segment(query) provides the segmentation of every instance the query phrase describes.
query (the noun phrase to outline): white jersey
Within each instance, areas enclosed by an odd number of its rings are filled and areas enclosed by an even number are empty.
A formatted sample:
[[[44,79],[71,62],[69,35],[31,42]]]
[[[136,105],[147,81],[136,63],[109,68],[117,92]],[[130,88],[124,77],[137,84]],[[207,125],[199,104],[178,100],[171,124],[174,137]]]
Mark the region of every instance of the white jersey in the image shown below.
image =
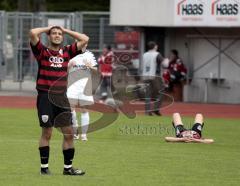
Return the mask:
[[[70,64],[72,61],[74,64],[70,70],[69,72],[72,72],[80,69],[82,70],[87,69],[86,65],[85,64],[86,62],[91,64],[92,66],[96,66],[97,64],[97,62],[93,53],[87,50],[85,52],[76,56],[70,60]]]
[[[87,50],[83,53],[76,56],[70,60],[70,63],[73,63],[73,66],[69,69],[68,84],[67,96],[69,99],[70,103],[75,105],[78,103],[82,106],[86,105],[90,105],[94,102],[92,94],[92,84],[91,73],[90,68],[86,67],[86,63],[90,64],[92,66],[96,66],[97,64],[96,60],[93,53]]]
[[[145,53],[144,52],[143,59],[143,69],[142,73],[143,77],[144,80],[153,79],[154,79],[156,75],[157,63],[157,57],[159,53],[160,52],[158,52],[154,50],[151,50],[149,51]]]

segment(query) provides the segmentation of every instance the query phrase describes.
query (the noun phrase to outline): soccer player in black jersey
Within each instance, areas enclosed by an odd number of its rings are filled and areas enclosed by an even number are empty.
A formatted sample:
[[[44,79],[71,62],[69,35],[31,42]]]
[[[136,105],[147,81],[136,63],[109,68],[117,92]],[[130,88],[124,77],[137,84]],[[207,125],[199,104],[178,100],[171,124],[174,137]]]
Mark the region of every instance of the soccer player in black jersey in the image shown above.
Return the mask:
[[[74,157],[73,133],[71,113],[70,107],[66,96],[67,84],[67,73],[69,60],[75,56],[82,53],[83,46],[87,44],[89,39],[86,35],[58,26],[48,26],[50,27],[35,28],[30,30],[29,34],[30,40],[30,46],[38,64],[38,72],[36,86],[38,92],[37,101],[37,106],[39,121],[42,128],[42,132],[39,143],[39,148],[41,163],[41,174],[46,175],[50,174],[48,167],[49,153],[50,149],[49,146],[49,142],[52,135],[53,127],[57,127],[60,128],[63,134],[63,146],[64,166],[63,175],[83,175],[85,172],[79,169],[72,168],[72,161]],[[64,34],[68,34],[77,41],[70,45],[62,46]],[[46,33],[48,37],[48,45],[44,46],[40,39],[41,33]]]

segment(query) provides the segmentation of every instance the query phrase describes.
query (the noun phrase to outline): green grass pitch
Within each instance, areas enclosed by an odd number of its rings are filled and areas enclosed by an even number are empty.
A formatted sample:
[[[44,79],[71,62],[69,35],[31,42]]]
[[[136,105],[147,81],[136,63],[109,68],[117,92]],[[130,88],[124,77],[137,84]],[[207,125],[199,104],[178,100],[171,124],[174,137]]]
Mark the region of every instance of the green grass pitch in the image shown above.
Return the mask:
[[[153,117],[139,116],[134,119],[129,119],[121,114],[116,121],[107,127],[95,132],[89,134],[89,141],[85,143],[79,141],[75,141],[76,152],[74,162],[75,167],[80,167],[86,170],[86,175],[81,177],[62,176],[63,160],[61,146],[62,138],[59,132],[55,130],[51,141],[50,158],[50,168],[52,172],[52,176],[39,176],[39,165],[38,142],[40,131],[35,110],[13,109],[0,109],[0,185],[4,186],[13,185],[27,186],[50,185],[64,186],[69,185],[81,185],[85,186],[92,185],[110,185],[145,185],[182,186],[231,185],[239,185],[240,181],[240,120],[222,119],[205,119],[204,133],[204,137],[216,139],[214,144],[172,144],[164,142],[163,137],[173,135],[170,117]],[[101,115],[97,113],[90,113],[91,120],[96,120]],[[185,123],[190,123],[193,118],[184,118]]]

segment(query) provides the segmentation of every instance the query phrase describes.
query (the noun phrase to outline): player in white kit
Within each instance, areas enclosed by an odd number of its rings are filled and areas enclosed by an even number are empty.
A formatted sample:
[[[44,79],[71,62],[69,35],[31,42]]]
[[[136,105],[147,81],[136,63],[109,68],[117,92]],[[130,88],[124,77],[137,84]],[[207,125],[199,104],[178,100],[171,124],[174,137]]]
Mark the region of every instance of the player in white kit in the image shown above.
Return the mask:
[[[97,71],[97,63],[93,53],[88,50],[85,51],[85,52],[71,59],[69,63],[69,68],[68,85],[67,96],[69,100],[71,107],[72,115],[72,119],[74,131],[74,139],[79,139],[78,121],[77,119],[76,108],[80,107],[81,115],[81,125],[82,129],[81,138],[82,141],[87,141],[87,135],[88,127],[90,119],[88,110],[85,107],[85,106],[94,104],[94,100],[92,94],[92,86],[91,71],[93,70]]]

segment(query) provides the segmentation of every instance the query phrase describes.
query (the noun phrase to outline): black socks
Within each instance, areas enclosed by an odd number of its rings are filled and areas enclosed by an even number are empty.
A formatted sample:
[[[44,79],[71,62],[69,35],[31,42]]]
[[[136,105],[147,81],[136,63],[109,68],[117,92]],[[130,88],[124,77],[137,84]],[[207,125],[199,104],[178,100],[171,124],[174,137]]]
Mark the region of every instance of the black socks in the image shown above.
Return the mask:
[[[72,163],[74,156],[75,149],[74,148],[70,148],[70,149],[63,150],[64,160],[64,170],[68,170],[72,168]]]
[[[40,156],[41,164],[41,170],[44,170],[48,169],[49,153],[50,149],[49,146],[45,146],[43,147],[39,147]],[[63,150],[64,160],[64,170],[68,170],[72,168],[72,163],[74,156],[75,150],[74,148],[70,148],[70,149]]]
[[[41,169],[44,170],[48,169],[49,152],[50,150],[49,146],[45,146],[43,147],[39,147],[40,156],[41,164]]]

